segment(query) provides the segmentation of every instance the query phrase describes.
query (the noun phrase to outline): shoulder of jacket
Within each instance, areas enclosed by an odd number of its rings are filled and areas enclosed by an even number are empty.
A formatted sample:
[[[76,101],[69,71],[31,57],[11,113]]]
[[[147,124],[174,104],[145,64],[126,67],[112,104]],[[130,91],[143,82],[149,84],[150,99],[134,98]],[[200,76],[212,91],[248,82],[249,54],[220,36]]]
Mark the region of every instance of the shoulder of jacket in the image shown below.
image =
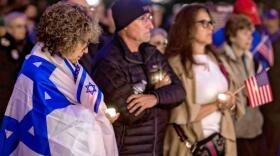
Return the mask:
[[[181,61],[181,57],[178,55],[174,56],[173,56],[169,58],[168,57],[168,61],[171,63],[178,64],[178,61]]]
[[[173,65],[171,66],[175,66],[182,67],[181,57],[178,55],[174,56],[173,56],[169,58],[168,59],[169,63]]]
[[[181,57],[178,55],[174,56],[173,56],[169,58],[168,57],[168,61],[171,67],[172,67],[176,74],[178,74],[182,73],[184,69],[183,68],[182,62],[181,61]]]

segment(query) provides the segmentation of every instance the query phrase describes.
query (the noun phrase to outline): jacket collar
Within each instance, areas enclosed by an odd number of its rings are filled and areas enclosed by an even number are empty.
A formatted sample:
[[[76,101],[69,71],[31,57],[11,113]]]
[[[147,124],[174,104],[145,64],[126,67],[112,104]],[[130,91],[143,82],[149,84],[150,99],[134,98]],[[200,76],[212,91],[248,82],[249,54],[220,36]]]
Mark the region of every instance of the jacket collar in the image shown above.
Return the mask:
[[[126,60],[132,63],[137,64],[144,64],[148,62],[151,57],[155,54],[156,50],[157,49],[153,46],[147,43],[142,43],[139,48],[140,51],[137,53],[140,53],[142,57],[142,59],[138,57],[134,57],[136,56],[136,54],[131,52],[124,41],[123,40],[119,35],[115,34],[114,39],[115,43],[123,50],[121,50],[122,54]]]
[[[238,59],[238,58],[235,53],[231,47],[231,46],[226,43],[225,42],[223,46],[224,50],[224,54],[229,57],[232,61],[237,61]],[[250,51],[246,51],[243,55],[245,58],[249,58],[253,56],[252,55]]]

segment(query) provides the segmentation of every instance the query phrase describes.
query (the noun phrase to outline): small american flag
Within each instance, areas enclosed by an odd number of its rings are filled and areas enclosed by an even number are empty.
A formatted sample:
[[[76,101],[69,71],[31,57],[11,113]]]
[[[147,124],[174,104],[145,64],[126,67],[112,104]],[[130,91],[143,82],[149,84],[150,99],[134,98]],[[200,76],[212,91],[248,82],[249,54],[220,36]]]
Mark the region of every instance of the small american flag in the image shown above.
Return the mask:
[[[250,101],[250,106],[254,108],[255,107],[271,102],[273,99],[271,88],[267,74],[266,70],[263,70],[263,71],[245,80],[245,85],[248,93],[249,103]]]
[[[273,67],[274,62],[274,58],[272,45],[270,40],[269,40],[268,36],[263,36],[261,41],[256,48],[257,51],[267,60],[271,67],[272,65]]]

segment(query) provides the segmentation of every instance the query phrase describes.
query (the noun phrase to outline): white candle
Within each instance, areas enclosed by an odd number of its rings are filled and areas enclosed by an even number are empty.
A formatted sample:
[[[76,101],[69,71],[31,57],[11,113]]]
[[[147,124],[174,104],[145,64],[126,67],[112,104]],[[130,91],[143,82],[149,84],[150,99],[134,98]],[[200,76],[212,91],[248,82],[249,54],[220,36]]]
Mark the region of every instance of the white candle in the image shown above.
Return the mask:
[[[228,97],[226,94],[222,93],[219,93],[221,94],[218,94],[218,99],[221,101],[225,101],[229,98]]]
[[[116,115],[116,109],[114,108],[107,108],[105,112],[107,114],[111,116],[109,117],[115,117]]]

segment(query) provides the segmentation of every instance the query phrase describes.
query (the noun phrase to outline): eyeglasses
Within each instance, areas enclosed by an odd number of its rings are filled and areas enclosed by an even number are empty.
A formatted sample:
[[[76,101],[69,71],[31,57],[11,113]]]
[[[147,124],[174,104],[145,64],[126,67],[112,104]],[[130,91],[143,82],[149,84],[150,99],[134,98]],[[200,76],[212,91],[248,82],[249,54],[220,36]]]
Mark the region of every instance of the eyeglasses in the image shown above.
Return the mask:
[[[203,28],[209,28],[210,26],[214,27],[215,22],[212,20],[200,20],[195,23],[200,23],[201,24]]]
[[[166,47],[168,43],[169,42],[165,39],[164,41],[158,41],[152,42],[150,43],[156,46],[162,46]]]
[[[142,24],[145,24],[149,22],[150,21],[152,21],[153,17],[152,15],[148,14],[149,15],[144,15],[139,17],[138,20],[141,21]]]
[[[26,29],[27,25],[25,24],[17,24],[9,26],[14,29]]]

